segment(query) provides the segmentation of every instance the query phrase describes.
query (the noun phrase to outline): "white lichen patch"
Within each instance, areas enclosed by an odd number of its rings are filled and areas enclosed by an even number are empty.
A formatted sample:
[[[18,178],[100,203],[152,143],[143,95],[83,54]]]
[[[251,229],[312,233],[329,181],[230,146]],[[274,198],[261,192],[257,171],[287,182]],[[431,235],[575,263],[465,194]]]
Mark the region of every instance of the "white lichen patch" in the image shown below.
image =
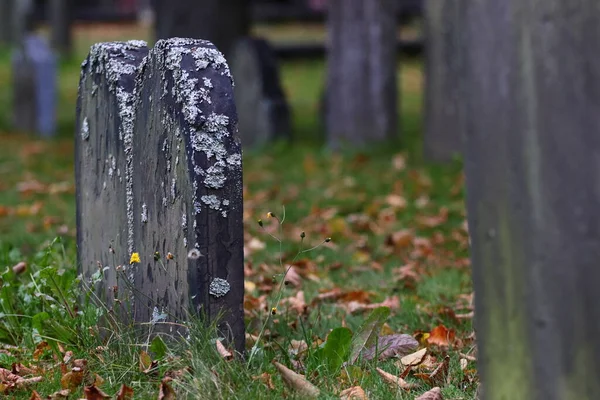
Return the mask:
[[[187,229],[187,216],[184,212],[182,215],[182,221],[181,226],[182,224],[182,229],[185,230]]]
[[[226,295],[230,290],[230,284],[225,279],[219,278],[214,278],[211,283],[209,287],[209,294],[210,294],[216,297],[221,297]]]
[[[81,136],[83,140],[88,140],[90,135],[89,132],[89,125],[88,120],[86,115],[82,123],[81,132]]]
[[[216,210],[220,210],[221,208],[221,201],[214,195],[206,195],[201,197],[201,201],[207,205],[208,205],[210,209]]]
[[[146,202],[142,204],[142,208],[141,219],[142,223],[147,223],[148,221],[148,214]]]

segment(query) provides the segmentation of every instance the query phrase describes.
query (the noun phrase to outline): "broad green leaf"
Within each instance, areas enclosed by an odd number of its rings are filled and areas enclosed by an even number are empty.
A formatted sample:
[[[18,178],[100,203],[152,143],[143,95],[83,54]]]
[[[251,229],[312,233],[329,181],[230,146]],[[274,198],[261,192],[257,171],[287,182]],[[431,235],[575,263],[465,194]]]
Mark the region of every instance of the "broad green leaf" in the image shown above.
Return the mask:
[[[369,347],[375,344],[379,333],[383,325],[389,316],[390,315],[390,311],[389,307],[380,307],[373,310],[371,314],[358,330],[352,341],[350,358],[349,360],[350,364],[354,364],[358,358],[361,352],[365,347]]]
[[[347,361],[351,343],[352,341],[352,332],[350,329],[343,327],[339,327],[330,332],[324,345],[319,355],[321,359],[328,367],[332,371],[339,369],[344,362]]]
[[[160,336],[156,336],[152,341],[149,349],[154,353],[156,359],[157,358],[161,358],[165,357],[166,353],[167,353],[168,349],[166,345]]]

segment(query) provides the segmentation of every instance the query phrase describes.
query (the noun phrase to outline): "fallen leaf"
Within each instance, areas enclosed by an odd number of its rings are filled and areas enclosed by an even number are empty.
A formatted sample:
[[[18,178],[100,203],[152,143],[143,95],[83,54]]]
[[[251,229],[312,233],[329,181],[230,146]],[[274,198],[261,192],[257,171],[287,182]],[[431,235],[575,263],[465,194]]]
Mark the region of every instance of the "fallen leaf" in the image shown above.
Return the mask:
[[[413,242],[415,238],[414,233],[410,230],[402,230],[392,233],[387,239],[387,244],[392,246],[398,249],[404,248],[410,246]]]
[[[435,387],[430,390],[415,398],[415,400],[444,400],[442,396],[441,390],[439,387]]]
[[[61,379],[61,387],[64,389],[68,389],[72,391],[76,390],[82,383],[84,378],[84,375],[82,371],[71,371],[63,375]]]
[[[413,376],[420,378],[428,384],[432,385],[437,384],[444,384],[448,375],[449,369],[449,365],[450,357],[446,356],[442,362],[436,367],[434,371],[429,374],[419,373]]]
[[[378,339],[376,344],[363,351],[362,356],[365,360],[370,360],[374,358],[376,352],[379,352],[379,360],[384,360],[398,355],[402,356],[408,354],[418,347],[419,343],[411,336],[406,334],[391,334],[393,335],[380,336]]]
[[[22,261],[12,267],[13,272],[16,276],[25,272],[27,268],[27,264],[24,262]]]
[[[159,400],[176,400],[176,394],[175,392],[169,383],[172,379],[170,378],[164,378],[161,382],[159,390],[158,399]]]
[[[222,343],[221,340],[217,340],[216,343],[217,350],[220,356],[226,360],[230,360],[233,359],[233,354],[228,350],[225,347]]]
[[[150,355],[145,351],[141,351],[139,355],[139,368],[140,372],[144,372],[150,369],[150,368],[152,364],[152,359]]]
[[[297,356],[308,349],[308,347],[307,343],[303,340],[291,340],[290,346],[288,350],[289,355]]]
[[[377,367],[376,370],[382,378],[393,390],[397,390],[399,388],[406,390],[412,389],[417,386],[411,383],[410,383],[399,377],[385,371]]]
[[[64,399],[69,397],[70,393],[71,392],[67,389],[63,389],[54,393],[49,396],[49,399],[53,400]]]
[[[399,195],[395,194],[391,194],[386,197],[386,200],[387,204],[395,208],[400,209],[405,209],[407,205],[407,202],[405,198]]]
[[[302,283],[302,277],[301,277],[293,266],[290,266],[285,276],[285,284],[288,285],[292,285],[295,287],[300,287]]]
[[[429,344],[445,347],[449,346],[453,342],[455,338],[455,334],[454,330],[450,330],[443,325],[440,325],[431,330],[429,337],[426,339]]]
[[[408,366],[415,366],[421,363],[423,360],[427,352],[427,348],[423,348],[423,349],[417,351],[411,354],[405,356],[401,358],[401,362],[403,366],[407,367]]]
[[[350,359],[349,358],[350,364],[354,364],[365,348],[369,348],[376,343],[378,335],[383,325],[389,316],[390,312],[390,309],[386,307],[380,307],[382,308],[375,309],[363,323],[357,331],[352,339]]]
[[[355,386],[344,390],[340,393],[340,400],[368,400],[368,398],[364,390],[359,386]]]
[[[468,365],[468,360],[464,358],[461,358],[460,361],[460,367],[463,372],[467,367]]]
[[[304,375],[299,374],[293,371],[281,364],[273,360],[273,363],[278,371],[281,375],[286,385],[300,394],[304,396],[311,397],[317,397],[320,393],[319,389],[307,380]]]
[[[111,397],[95,386],[86,386],[84,389],[85,400],[99,400],[109,398]]]
[[[274,383],[273,383],[271,374],[265,372],[259,376],[255,376],[251,378],[254,380],[258,380],[260,381],[267,386],[270,390],[274,390],[275,388]]]
[[[28,399],[31,400],[43,400],[42,398],[37,391],[33,390],[30,398]]]
[[[122,384],[120,389],[116,396],[116,400],[129,400],[133,399],[134,393],[133,389],[129,387],[124,384]]]

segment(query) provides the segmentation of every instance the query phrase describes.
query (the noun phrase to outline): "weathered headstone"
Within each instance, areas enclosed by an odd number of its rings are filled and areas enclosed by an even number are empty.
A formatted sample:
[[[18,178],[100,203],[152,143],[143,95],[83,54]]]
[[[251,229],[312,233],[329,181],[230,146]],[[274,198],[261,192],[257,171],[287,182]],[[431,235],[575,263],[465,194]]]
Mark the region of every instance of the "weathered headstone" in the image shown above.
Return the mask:
[[[244,349],[243,286],[242,163],[232,79],[225,58],[209,41],[173,38],[158,41],[141,63],[129,44],[102,44],[102,50],[121,46],[123,57],[103,50],[99,54],[109,54],[104,64],[120,60],[129,60],[112,69],[120,72],[109,101],[125,101],[117,110],[122,119],[119,125],[103,124],[99,120],[93,107],[107,100],[92,98],[98,95],[86,82],[97,79],[110,81],[105,90],[111,91],[111,69],[89,67],[98,64],[93,48],[82,75],[78,124],[78,215],[79,259],[84,276],[89,277],[100,268],[123,270],[119,275],[127,286],[123,292],[131,291],[132,308],[127,310],[135,322],[181,323],[194,314],[214,320],[219,317],[219,330],[241,353]],[[90,151],[87,147],[104,150],[94,158],[80,156]],[[111,179],[118,181],[114,192],[103,184]],[[99,176],[89,165],[107,165]],[[112,282],[104,286],[104,298],[111,296]],[[101,230],[106,230],[98,241],[85,240],[86,236],[93,238]],[[140,260],[130,265],[130,256],[138,252]],[[104,139],[95,138],[103,128],[106,132]],[[111,239],[121,249],[109,248]],[[106,219],[99,228],[97,218]],[[130,84],[132,79],[137,80],[134,89]],[[89,216],[85,213],[91,208],[95,209]],[[114,148],[119,155],[108,153]]]
[[[57,83],[56,57],[43,37],[34,33],[29,33],[24,37],[20,46],[15,50],[12,61],[13,81],[13,122],[15,129],[28,132],[34,132],[44,136],[52,136],[55,132],[56,119]]]
[[[336,148],[346,145],[358,146],[366,144],[387,141],[396,137],[397,131],[397,56],[396,52],[397,32],[394,0],[328,0],[328,12],[327,25],[328,35],[326,105],[327,118],[326,125],[328,130],[327,139],[329,147]]]
[[[465,162],[467,205],[475,295],[475,322],[478,350],[478,370],[483,386],[483,400],[520,399],[550,400],[600,399],[600,302],[598,289],[600,285],[600,112],[600,55],[598,38],[600,33],[600,8],[597,1],[548,0],[543,2],[515,0],[461,1],[466,18],[461,28],[465,30],[468,50],[466,60],[465,110],[466,120]]]
[[[447,162],[462,154],[462,135],[464,128],[462,111],[464,98],[461,94],[461,86],[464,76],[463,57],[467,49],[463,42],[464,31],[462,23],[460,0],[428,0],[424,2],[426,12],[425,23],[426,21],[425,71],[423,151],[425,159],[436,162]]]
[[[77,132],[75,138],[76,164],[77,220],[78,261],[85,274],[92,274],[100,269],[104,276],[98,287],[98,293],[109,308],[115,308],[114,299],[123,299],[129,292],[123,278],[119,278],[116,267],[128,265],[132,250],[129,244],[133,237],[133,209],[132,142],[135,111],[135,83],[138,73],[138,67],[148,52],[145,42],[134,41],[130,42],[102,43],[93,46],[82,68],[77,109]],[[129,313],[130,303],[116,304],[116,312],[126,317]]]
[[[233,49],[230,61],[232,73],[236,84],[234,89],[239,121],[242,144],[244,148],[258,147],[279,138],[287,139],[291,136],[290,111],[283,91],[281,87],[277,61],[272,50],[267,41],[260,39],[247,37],[239,41]]]

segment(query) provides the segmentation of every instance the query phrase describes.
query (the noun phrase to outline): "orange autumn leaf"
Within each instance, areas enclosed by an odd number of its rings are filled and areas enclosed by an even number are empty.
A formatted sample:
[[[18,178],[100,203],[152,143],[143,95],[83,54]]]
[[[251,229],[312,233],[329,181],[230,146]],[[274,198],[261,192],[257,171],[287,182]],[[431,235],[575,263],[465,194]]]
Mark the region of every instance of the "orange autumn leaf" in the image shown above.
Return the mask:
[[[444,325],[440,325],[431,330],[428,339],[427,337],[427,342],[432,345],[436,345],[442,347],[446,347],[450,345],[455,339],[455,333],[453,329],[447,329]]]
[[[110,396],[105,393],[100,389],[94,385],[90,386],[86,386],[84,389],[85,400],[100,400],[110,398],[112,397]]]
[[[133,399],[134,393],[133,389],[129,387],[124,384],[123,383],[119,391],[116,396],[116,400],[129,400]]]

